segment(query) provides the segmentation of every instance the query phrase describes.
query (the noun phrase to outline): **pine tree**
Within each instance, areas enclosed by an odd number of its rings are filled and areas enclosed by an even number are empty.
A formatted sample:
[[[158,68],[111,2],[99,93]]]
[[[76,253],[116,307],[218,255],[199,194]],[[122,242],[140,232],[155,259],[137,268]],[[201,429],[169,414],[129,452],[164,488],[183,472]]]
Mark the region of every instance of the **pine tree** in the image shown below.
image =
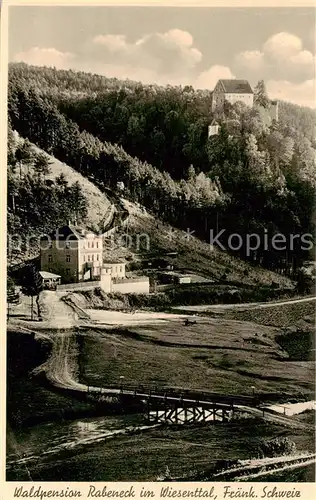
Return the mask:
[[[56,184],[64,188],[68,186],[68,182],[64,173],[62,173],[57,177],[56,178]]]
[[[16,160],[19,164],[20,170],[20,180],[22,176],[22,164],[24,164],[28,166],[32,163],[33,159],[33,150],[31,145],[29,141],[25,140],[23,144],[18,146],[16,150],[15,155]]]
[[[34,166],[35,171],[41,176],[42,175],[47,176],[50,172],[50,167],[51,163],[48,156],[42,153],[39,153],[36,157],[35,159]]]
[[[83,220],[86,218],[88,205],[87,200],[84,195],[81,187],[79,182],[77,181],[70,187],[69,194],[69,201],[70,209],[75,213],[77,221],[79,218]]]

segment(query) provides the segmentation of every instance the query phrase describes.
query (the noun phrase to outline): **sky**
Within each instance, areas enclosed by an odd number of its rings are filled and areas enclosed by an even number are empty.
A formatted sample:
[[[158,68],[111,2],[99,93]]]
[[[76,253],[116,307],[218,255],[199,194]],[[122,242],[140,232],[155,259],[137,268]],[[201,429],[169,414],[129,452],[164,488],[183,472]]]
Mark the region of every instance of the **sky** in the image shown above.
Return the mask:
[[[107,76],[165,85],[191,85],[196,88],[213,90],[218,78],[246,78],[254,86],[259,79],[264,79],[270,97],[284,100],[315,108],[315,10],[311,8],[257,8],[135,7],[76,7],[32,7],[10,6],[9,11],[9,61],[20,61],[39,66],[53,66],[57,68],[81,70]]]

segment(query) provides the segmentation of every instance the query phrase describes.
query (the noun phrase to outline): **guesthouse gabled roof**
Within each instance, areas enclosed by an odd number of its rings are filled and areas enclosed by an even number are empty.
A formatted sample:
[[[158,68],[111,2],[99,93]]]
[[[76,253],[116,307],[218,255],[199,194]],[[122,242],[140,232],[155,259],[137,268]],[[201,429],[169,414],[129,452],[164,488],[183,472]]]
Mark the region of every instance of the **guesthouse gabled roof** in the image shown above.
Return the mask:
[[[253,91],[248,81],[247,80],[229,79],[223,79],[219,80],[225,93],[232,93],[237,94],[235,93],[248,94],[253,94]]]
[[[76,225],[69,223],[57,229],[49,234],[49,238],[52,240],[66,240],[64,239],[75,240],[84,239],[90,235],[96,235],[93,231],[85,229]],[[48,236],[44,236],[40,239],[46,240]]]

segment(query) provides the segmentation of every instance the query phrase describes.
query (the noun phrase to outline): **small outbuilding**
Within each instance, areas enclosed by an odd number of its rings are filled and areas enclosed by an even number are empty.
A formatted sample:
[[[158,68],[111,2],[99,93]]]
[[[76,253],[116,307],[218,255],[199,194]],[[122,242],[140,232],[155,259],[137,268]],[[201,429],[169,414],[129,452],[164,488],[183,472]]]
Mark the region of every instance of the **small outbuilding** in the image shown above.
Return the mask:
[[[40,271],[39,273],[41,276],[43,280],[43,288],[46,289],[56,289],[57,285],[61,285],[61,276],[50,272],[44,271]]]
[[[218,123],[214,118],[211,123],[208,127],[208,138],[215,135],[218,135],[219,131],[219,125]]]

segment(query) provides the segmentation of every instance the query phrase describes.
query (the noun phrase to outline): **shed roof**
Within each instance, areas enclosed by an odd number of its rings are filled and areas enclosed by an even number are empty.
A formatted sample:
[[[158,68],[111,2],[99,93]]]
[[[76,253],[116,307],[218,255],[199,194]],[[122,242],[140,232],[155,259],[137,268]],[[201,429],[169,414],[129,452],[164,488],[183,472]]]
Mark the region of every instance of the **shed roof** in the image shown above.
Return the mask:
[[[223,79],[219,80],[221,83],[225,93],[230,93],[253,94],[253,91],[248,81],[247,80],[233,79]]]
[[[61,276],[56,274],[45,271],[40,271],[39,273],[43,279],[54,279],[61,278]]]

